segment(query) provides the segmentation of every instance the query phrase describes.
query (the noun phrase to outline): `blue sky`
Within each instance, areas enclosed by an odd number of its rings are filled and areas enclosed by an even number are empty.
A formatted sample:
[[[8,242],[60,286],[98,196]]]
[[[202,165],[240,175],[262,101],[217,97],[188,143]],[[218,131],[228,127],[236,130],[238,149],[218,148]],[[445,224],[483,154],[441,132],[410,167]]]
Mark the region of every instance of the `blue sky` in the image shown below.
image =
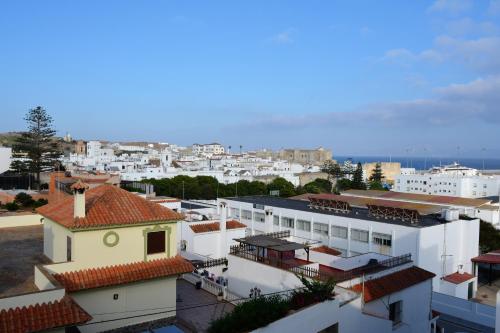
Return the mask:
[[[414,155],[453,156],[459,146],[462,155],[480,156],[483,147],[492,158],[500,155],[500,0],[488,1],[447,0],[429,1],[233,1],[194,2],[180,1],[13,1],[0,3],[0,132],[24,129],[23,116],[30,107],[42,104],[54,118],[59,134],[71,133],[73,137],[88,139],[165,141],[186,145],[196,142],[215,141],[234,146],[242,145],[247,148],[315,147],[321,145],[333,149],[334,155],[405,155],[408,148]]]

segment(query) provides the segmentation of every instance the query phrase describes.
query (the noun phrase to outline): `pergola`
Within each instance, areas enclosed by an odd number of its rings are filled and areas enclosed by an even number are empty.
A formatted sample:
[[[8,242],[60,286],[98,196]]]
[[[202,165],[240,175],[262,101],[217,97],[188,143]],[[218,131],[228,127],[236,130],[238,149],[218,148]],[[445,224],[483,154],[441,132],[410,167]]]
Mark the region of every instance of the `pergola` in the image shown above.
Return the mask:
[[[471,260],[474,264],[474,271],[476,276],[478,275],[476,271],[477,264],[485,264],[489,265],[488,282],[489,285],[493,284],[492,283],[493,270],[493,266],[496,265],[500,264],[500,250],[494,250],[496,251],[489,252],[473,258]]]
[[[284,253],[301,249],[304,249],[307,255],[307,261],[309,261],[309,249],[310,245],[293,242],[284,239],[276,238],[266,234],[261,234],[238,239],[234,239],[245,247],[254,247],[257,249],[256,254],[258,258],[260,257],[264,258],[264,249],[274,251],[279,253],[279,258],[282,262],[283,258],[283,253]]]

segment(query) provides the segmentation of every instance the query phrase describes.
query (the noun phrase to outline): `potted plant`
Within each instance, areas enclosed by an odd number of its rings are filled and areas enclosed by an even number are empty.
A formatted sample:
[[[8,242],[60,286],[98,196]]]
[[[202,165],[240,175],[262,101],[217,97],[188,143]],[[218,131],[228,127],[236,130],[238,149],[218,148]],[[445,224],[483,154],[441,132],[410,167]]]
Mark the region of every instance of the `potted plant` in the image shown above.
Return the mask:
[[[224,300],[223,299],[223,293],[224,292],[220,291],[217,296],[217,300],[220,301]]]

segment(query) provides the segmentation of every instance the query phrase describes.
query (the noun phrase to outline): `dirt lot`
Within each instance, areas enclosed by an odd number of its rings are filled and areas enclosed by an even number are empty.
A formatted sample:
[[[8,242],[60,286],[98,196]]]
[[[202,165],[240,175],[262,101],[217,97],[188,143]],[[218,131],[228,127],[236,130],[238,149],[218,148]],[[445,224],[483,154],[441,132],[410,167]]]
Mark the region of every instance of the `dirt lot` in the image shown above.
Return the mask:
[[[33,226],[9,228],[0,229],[0,297],[10,296],[16,294],[36,291],[37,289],[34,283],[34,265],[50,263],[50,260],[43,255],[43,225],[38,226]]]

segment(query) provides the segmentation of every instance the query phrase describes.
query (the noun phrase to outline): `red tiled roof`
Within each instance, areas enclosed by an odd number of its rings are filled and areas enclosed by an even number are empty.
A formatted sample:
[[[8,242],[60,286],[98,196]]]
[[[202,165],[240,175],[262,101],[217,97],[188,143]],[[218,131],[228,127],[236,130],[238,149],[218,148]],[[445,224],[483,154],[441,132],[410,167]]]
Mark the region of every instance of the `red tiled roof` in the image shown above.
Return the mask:
[[[339,251],[324,245],[310,249],[313,251],[328,254],[332,255],[337,256],[341,255],[341,252]]]
[[[125,284],[140,281],[153,279],[193,272],[194,268],[192,264],[180,256],[170,258],[160,259],[145,262],[141,262],[97,268],[54,274],[54,278],[64,285],[67,291],[71,292],[88,289]]]
[[[137,195],[111,185],[102,185],[85,192],[85,206],[86,216],[83,218],[74,218],[74,200],[73,196],[64,198],[56,202],[41,207],[37,209],[38,213],[70,229],[77,229],[108,226],[141,223],[139,222],[173,221],[182,219],[182,215],[168,208],[149,201]]]
[[[462,273],[456,272],[454,273],[446,276],[442,279],[444,280],[451,283],[458,284],[462,283],[474,278],[474,275],[467,273]]]
[[[39,332],[56,328],[60,328],[73,325],[82,324],[93,318],[87,313],[75,302],[69,296],[65,296],[61,300],[52,302],[33,305],[26,307],[4,310],[0,311],[0,332],[19,333]]]
[[[199,224],[191,225],[190,228],[196,233],[200,233],[218,231],[220,230],[220,227],[219,222],[215,222],[211,223]],[[226,222],[226,229],[246,228],[246,225],[235,220],[231,220]]]
[[[491,264],[500,264],[500,256],[499,254],[495,254],[495,252],[491,252],[472,258],[471,259],[472,262],[482,263]]]
[[[385,296],[402,290],[435,277],[435,274],[415,266],[408,268],[376,279],[365,281],[364,286],[364,301],[367,303]],[[357,284],[352,289],[357,292],[362,293],[363,291],[363,284]]]

